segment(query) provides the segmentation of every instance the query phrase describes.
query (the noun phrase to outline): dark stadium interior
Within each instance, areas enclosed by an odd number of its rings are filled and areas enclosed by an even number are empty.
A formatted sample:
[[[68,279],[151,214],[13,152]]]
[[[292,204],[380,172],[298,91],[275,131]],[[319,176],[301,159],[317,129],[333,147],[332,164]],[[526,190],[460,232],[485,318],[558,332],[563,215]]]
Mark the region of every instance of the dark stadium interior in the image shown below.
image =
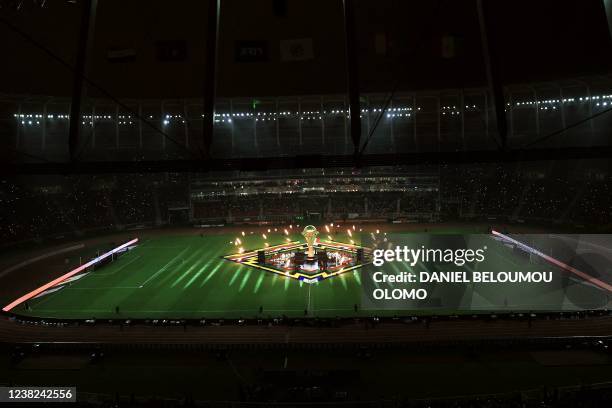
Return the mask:
[[[94,407],[310,407],[503,408],[612,407],[612,247],[607,239],[612,230],[612,0],[119,0],[0,0],[0,273],[0,405],[7,387],[77,387],[75,406]],[[362,271],[343,272],[348,264],[337,263],[338,276],[293,279],[280,267],[270,270],[269,248],[303,242],[285,264],[300,269],[306,256],[325,273],[332,241],[359,267],[369,264],[368,240],[387,242],[388,237],[430,234],[432,245],[466,247],[466,236],[479,233],[512,249],[500,255],[507,268],[518,268],[517,258],[538,266],[553,264],[563,270],[563,296],[574,308],[533,308],[530,300],[499,294],[504,307],[382,311],[362,307]],[[317,246],[329,245],[315,260],[309,253],[306,225],[318,228]],[[552,238],[545,248],[509,240],[537,235]],[[598,300],[580,298],[579,286],[603,293]],[[244,258],[257,257],[256,270]]]

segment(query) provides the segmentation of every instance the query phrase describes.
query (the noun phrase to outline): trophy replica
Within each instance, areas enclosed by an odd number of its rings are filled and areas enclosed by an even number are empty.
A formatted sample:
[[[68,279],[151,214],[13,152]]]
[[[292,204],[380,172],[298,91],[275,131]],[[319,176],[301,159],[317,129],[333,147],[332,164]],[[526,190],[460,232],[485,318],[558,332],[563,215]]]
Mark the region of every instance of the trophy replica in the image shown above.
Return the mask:
[[[307,246],[307,250],[306,255],[307,259],[312,260],[315,256],[314,243],[315,245],[316,238],[319,233],[315,227],[311,225],[307,225],[302,232],[303,237],[304,236]]]

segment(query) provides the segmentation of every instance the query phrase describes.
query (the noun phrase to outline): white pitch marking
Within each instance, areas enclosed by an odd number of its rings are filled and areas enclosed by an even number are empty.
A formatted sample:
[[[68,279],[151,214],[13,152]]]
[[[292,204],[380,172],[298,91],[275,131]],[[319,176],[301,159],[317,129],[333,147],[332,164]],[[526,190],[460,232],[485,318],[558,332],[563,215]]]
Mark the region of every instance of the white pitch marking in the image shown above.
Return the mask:
[[[66,289],[73,290],[99,290],[103,289],[105,290],[112,289],[110,290],[119,289],[138,289],[142,287],[138,286],[111,286],[109,287],[69,287]]]
[[[133,262],[141,257],[141,255],[138,255],[132,259],[124,265],[123,265],[116,270],[112,272],[102,273],[98,273],[94,272],[91,276],[108,276],[113,275],[120,271],[129,265]]]
[[[187,248],[182,251],[176,256],[173,258],[165,265],[154,274],[142,283],[140,284],[139,288],[141,288],[145,286],[148,282],[155,278],[158,274],[162,272],[172,263],[178,258],[183,255],[186,251],[190,249],[189,245]]]

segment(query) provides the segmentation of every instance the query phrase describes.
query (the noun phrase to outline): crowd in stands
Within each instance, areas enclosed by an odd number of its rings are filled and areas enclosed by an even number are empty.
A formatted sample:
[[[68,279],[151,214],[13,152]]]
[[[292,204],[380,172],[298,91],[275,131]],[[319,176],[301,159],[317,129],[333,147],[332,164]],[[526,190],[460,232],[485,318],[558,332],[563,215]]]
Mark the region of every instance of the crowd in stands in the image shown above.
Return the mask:
[[[301,180],[297,177],[247,180],[239,184],[218,182],[218,191],[194,194],[189,176],[172,177],[167,174],[143,174],[27,177],[0,180],[0,238],[3,244],[66,234],[77,234],[94,229],[119,229],[138,224],[160,225],[179,220],[183,222],[215,220],[227,223],[252,220],[290,221],[292,217],[307,217],[314,214],[324,219],[369,218],[393,219],[426,215],[426,220],[498,220],[502,222],[537,223],[553,223],[579,227],[594,225],[604,230],[612,225],[612,178],[606,169],[563,163],[518,167],[497,165],[441,166],[435,177],[367,177],[335,172],[332,178],[309,176]],[[171,203],[182,202],[190,214],[180,217],[169,217]]]
[[[207,200],[205,201],[197,201],[193,203],[193,213],[194,219],[199,220],[222,219],[227,218],[228,210],[224,201],[220,200]]]
[[[177,195],[171,190],[165,192],[163,188],[157,188],[156,181],[147,175],[132,175],[126,176],[74,176],[18,180],[2,180],[0,191],[0,239],[3,244],[31,239],[37,239],[68,234],[80,235],[84,231],[99,229],[120,229],[130,225],[159,223],[161,219],[167,218],[167,202]],[[183,190],[182,195],[187,195]]]
[[[319,213],[323,214],[327,213],[329,205],[329,196],[323,195],[319,195],[314,193],[310,195],[303,195],[296,198],[299,200],[301,210],[306,213]]]
[[[300,200],[294,198],[298,197],[289,197],[287,200],[287,197],[280,194],[275,194],[273,195],[268,195],[261,201],[263,201],[262,205],[263,213],[268,215],[295,216],[296,214],[300,214]]]
[[[384,194],[370,194],[367,198],[367,202],[368,212],[376,214],[392,214],[398,211],[398,199],[402,210],[407,210],[414,197],[418,195],[424,195],[422,194],[407,194],[403,196],[401,194],[393,193],[388,193]]]
[[[560,223],[577,226],[598,225],[604,227],[612,224],[612,177],[605,171],[586,171],[580,168],[571,167],[562,170],[547,168],[535,170],[522,170],[509,171],[498,164],[485,167],[469,166],[447,176],[441,184],[442,198],[442,212],[448,211],[450,204],[455,203],[459,206],[457,215],[461,218],[500,219],[504,218],[512,221],[527,222],[531,221]],[[565,164],[558,164],[559,168]]]
[[[224,203],[232,217],[238,217],[236,218],[245,217],[259,217],[261,210],[261,208],[259,200],[255,200],[250,196],[230,196],[229,199],[225,200]]]
[[[327,219],[339,219],[371,217],[376,218],[391,218],[422,213],[432,214],[438,210],[438,192],[422,191],[410,193],[342,193],[322,195],[292,194],[256,194],[248,196],[238,197],[233,196],[217,197],[205,200],[197,200],[193,202],[194,220],[214,220],[239,221],[245,218],[255,218],[265,220],[279,216],[288,219],[292,217],[317,215]]]
[[[332,211],[343,214],[364,214],[366,210],[365,200],[366,194],[356,193],[341,193],[330,196],[331,203],[331,207]]]

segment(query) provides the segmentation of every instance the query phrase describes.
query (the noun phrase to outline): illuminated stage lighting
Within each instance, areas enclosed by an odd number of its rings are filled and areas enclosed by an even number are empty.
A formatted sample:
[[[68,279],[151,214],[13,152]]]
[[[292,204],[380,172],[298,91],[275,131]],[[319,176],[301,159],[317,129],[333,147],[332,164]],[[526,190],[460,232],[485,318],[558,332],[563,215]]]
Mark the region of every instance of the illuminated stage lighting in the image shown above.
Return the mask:
[[[332,278],[351,271],[355,271],[371,262],[371,250],[352,243],[346,243],[328,240],[304,243],[287,239],[288,243],[270,246],[266,243],[265,247],[248,250],[243,250],[237,253],[222,257],[226,260],[279,275],[310,283],[315,283],[324,279]],[[310,249],[315,250],[309,258],[308,254]]]

